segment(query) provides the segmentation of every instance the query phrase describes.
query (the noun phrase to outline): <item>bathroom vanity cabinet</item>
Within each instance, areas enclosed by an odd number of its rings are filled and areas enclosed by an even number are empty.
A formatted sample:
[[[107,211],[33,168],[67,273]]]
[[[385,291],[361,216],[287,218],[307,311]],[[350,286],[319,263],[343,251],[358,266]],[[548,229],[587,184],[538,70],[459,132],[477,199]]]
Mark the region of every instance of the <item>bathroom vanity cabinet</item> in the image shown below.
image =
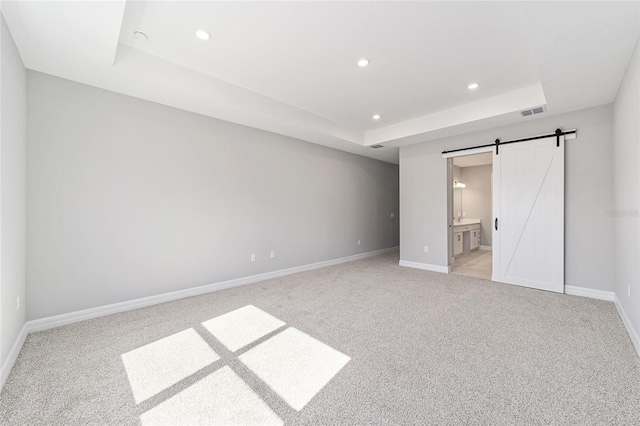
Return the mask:
[[[456,256],[460,254],[465,253],[478,249],[480,245],[481,234],[480,233],[480,220],[466,220],[458,222],[454,222],[453,231],[453,255]]]

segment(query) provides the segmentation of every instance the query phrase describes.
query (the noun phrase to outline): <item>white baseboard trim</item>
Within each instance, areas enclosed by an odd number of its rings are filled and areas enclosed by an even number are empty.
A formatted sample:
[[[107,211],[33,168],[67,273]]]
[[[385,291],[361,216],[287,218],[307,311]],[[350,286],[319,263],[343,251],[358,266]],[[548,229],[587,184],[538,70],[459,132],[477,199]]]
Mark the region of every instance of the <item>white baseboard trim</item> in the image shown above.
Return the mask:
[[[565,285],[565,294],[585,297],[613,302],[615,293],[611,291],[606,291],[593,289],[574,286],[569,286]]]
[[[633,326],[619,300],[616,294],[614,292],[614,303],[625,327],[628,334],[634,346],[639,357],[640,357],[640,337],[637,330]]]
[[[492,251],[492,246],[480,245],[479,248],[479,250],[486,251]]]
[[[8,356],[4,363],[2,365],[0,373],[0,392],[5,384],[14,365],[23,346],[27,336],[28,332],[26,322],[20,331]]]
[[[26,326],[29,333],[45,330],[77,322],[136,309],[179,299],[196,296],[221,290],[251,284],[270,279],[292,274],[340,264],[362,259],[393,251],[397,251],[399,247],[388,248],[310,264],[255,275],[186,289],[127,301],[54,316],[48,317],[27,322]]]
[[[436,272],[445,273],[450,273],[450,267],[446,266],[435,265],[415,262],[400,260],[399,265],[400,266],[408,267],[413,268]]]

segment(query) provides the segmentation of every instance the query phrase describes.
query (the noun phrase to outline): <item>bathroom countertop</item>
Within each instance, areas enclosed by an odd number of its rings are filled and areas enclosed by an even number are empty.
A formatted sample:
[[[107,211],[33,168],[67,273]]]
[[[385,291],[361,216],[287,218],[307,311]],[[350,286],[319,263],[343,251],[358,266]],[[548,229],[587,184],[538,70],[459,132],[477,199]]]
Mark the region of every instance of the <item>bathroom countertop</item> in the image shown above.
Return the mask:
[[[456,221],[454,220],[453,226],[459,226],[476,224],[480,224],[482,220],[478,219],[461,219],[460,221]]]

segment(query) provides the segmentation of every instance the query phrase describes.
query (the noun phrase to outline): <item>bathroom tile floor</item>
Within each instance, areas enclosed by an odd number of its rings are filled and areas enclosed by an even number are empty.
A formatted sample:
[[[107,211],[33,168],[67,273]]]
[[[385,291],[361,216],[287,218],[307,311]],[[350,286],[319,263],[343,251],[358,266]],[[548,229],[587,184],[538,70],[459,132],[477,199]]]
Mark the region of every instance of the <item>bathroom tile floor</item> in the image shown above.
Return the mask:
[[[451,272],[455,274],[487,279],[491,280],[492,266],[492,252],[490,251],[476,250],[469,253],[465,253],[457,256],[455,261],[451,266]]]

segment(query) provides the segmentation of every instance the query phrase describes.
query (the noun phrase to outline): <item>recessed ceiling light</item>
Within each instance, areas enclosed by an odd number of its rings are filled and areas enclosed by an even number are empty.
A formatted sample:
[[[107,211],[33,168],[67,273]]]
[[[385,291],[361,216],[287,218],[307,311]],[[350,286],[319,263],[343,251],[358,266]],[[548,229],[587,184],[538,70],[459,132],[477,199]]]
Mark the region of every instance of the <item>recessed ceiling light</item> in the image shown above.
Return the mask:
[[[373,120],[380,120],[381,116],[378,114],[376,114],[372,116]]]
[[[472,89],[471,90],[475,89],[479,87],[479,84],[477,83],[472,83],[468,85],[468,89]]]
[[[370,62],[369,59],[365,58],[362,58],[358,60],[358,65],[361,67],[366,67],[369,63]]]
[[[204,30],[197,30],[196,33],[196,35],[199,39],[204,40],[208,40],[211,38],[211,34],[208,31]]]
[[[137,30],[136,29],[133,33],[136,39],[142,40],[146,40],[148,39],[148,35],[145,33],[141,31]]]

